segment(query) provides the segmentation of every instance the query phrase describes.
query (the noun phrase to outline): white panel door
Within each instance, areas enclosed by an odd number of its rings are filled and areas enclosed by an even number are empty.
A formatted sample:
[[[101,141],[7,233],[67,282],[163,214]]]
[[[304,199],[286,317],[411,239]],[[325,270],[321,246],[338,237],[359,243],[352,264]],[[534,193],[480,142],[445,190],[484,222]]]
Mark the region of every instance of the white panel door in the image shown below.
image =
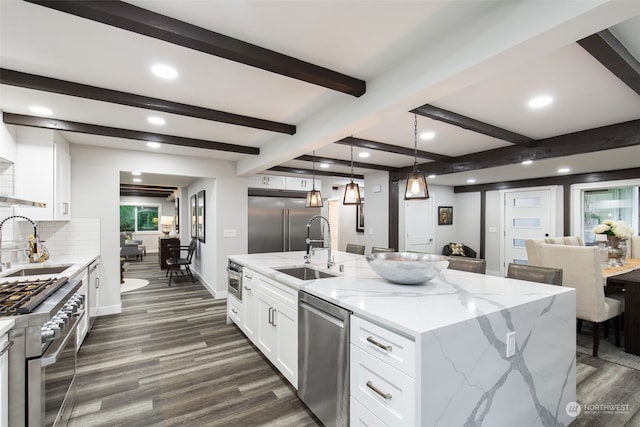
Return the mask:
[[[527,255],[525,241],[531,238],[542,238],[550,236],[554,229],[551,189],[540,189],[542,190],[510,192],[504,193],[505,238],[504,242],[505,266],[509,263],[527,264]]]
[[[431,198],[424,200],[417,200],[405,201],[405,251],[412,251],[430,253],[440,253],[434,250],[434,217],[433,202]]]

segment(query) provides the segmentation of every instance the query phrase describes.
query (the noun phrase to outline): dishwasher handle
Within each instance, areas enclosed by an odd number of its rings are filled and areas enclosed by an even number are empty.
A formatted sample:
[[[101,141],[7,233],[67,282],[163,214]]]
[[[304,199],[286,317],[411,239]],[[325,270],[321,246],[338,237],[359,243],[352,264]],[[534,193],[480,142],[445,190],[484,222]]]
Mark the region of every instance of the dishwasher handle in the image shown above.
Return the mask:
[[[341,328],[345,327],[343,320],[336,317],[309,304],[300,300],[299,306],[300,308],[308,311],[332,323]]]

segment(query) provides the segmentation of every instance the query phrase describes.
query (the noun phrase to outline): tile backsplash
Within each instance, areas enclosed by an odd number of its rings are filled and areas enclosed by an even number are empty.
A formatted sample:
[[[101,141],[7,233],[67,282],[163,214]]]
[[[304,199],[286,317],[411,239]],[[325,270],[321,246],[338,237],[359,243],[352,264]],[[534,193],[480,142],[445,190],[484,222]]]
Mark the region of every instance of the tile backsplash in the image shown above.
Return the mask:
[[[100,254],[100,219],[89,219],[75,218],[68,221],[37,221],[37,231],[40,239],[48,250],[50,254],[50,259],[55,260],[55,257],[64,257],[83,256],[89,254]],[[16,221],[15,241],[27,244],[29,235],[33,234],[33,225],[27,221]]]

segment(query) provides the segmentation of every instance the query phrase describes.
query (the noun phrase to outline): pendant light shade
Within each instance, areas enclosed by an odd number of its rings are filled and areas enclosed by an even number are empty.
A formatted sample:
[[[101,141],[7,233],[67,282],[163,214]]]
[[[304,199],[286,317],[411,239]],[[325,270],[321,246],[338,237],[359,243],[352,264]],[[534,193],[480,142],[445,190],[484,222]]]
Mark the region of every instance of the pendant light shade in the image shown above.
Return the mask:
[[[351,182],[345,186],[345,191],[343,201],[343,205],[361,205],[361,198],[358,184],[354,182],[353,177],[353,136],[351,139]]]
[[[307,193],[306,202],[306,208],[317,207],[323,207],[322,195],[321,195],[320,191],[315,189],[315,151],[313,151],[313,165],[312,186],[312,190]]]
[[[405,195],[405,200],[410,200],[427,199],[430,197],[428,191],[425,174],[418,169],[417,156],[417,115],[414,113],[414,163],[412,172],[408,173]]]

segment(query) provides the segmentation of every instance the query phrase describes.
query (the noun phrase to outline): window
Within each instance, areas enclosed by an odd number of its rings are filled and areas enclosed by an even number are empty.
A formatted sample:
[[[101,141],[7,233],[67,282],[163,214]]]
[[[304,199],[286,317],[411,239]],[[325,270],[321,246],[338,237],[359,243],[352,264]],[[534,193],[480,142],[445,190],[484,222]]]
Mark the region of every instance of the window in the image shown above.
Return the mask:
[[[159,226],[158,221],[159,215],[157,206],[140,206],[120,205],[120,231],[140,232],[143,231],[159,231]]]
[[[595,236],[592,230],[595,226],[605,220],[623,221],[628,225],[637,230],[636,226],[638,214],[638,187],[629,186],[631,187],[622,187],[601,189],[587,190],[583,191],[583,227],[584,233],[583,237],[586,244],[595,242]]]

